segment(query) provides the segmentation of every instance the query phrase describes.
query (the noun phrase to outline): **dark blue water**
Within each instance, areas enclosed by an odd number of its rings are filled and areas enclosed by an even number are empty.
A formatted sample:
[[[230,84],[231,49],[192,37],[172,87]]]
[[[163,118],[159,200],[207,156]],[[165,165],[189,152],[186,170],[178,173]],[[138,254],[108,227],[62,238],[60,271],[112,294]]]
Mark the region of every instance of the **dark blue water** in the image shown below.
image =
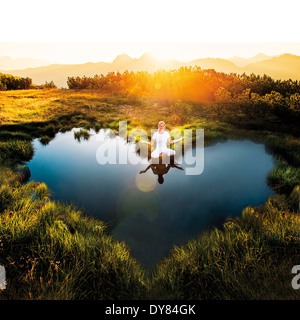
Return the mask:
[[[254,143],[248,140],[223,142],[204,148],[204,172],[200,175],[186,175],[184,162],[177,167],[170,167],[168,172],[163,175],[163,183],[158,183],[157,169],[151,167],[144,173],[139,173],[147,168],[149,164],[112,164],[100,165],[96,159],[97,150],[101,142],[97,141],[97,136],[106,137],[111,144],[119,146],[120,152],[132,152],[132,145],[119,138],[108,138],[107,131],[102,130],[97,135],[94,131],[88,141],[77,141],[74,137],[74,132],[60,133],[45,147],[38,140],[34,140],[35,155],[28,164],[32,180],[46,182],[56,199],[74,203],[86,213],[106,222],[111,226],[111,232],[116,239],[126,242],[130,247],[133,256],[146,266],[154,266],[161,258],[165,257],[173,246],[184,244],[205,230],[215,226],[220,227],[226,218],[238,216],[247,205],[262,205],[273,192],[266,184],[266,176],[274,166],[272,155],[266,153],[264,145]],[[139,155],[132,155],[138,159]]]

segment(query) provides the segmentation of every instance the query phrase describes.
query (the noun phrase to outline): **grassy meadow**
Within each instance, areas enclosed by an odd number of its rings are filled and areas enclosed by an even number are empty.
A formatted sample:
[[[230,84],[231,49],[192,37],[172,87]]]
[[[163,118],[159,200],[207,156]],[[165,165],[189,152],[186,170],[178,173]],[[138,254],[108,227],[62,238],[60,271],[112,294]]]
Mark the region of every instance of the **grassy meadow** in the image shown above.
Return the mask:
[[[300,217],[299,213],[300,187],[300,141],[297,121],[279,119],[273,116],[268,117],[254,116],[242,109],[237,110],[224,103],[210,103],[146,97],[130,94],[104,94],[95,90],[36,89],[34,90],[0,91],[0,265],[5,266],[7,275],[7,289],[0,292],[0,299],[299,299],[299,293],[291,287],[291,268],[300,262]],[[182,247],[175,247],[165,259],[153,270],[144,269],[130,254],[130,248],[112,238],[107,231],[104,223],[96,219],[84,216],[77,208],[53,200],[51,192],[45,184],[32,181],[26,184],[26,168],[22,162],[30,160],[34,153],[32,141],[36,137],[44,144],[48,144],[57,132],[65,132],[75,127],[83,128],[75,139],[88,138],[88,129],[110,128],[117,131],[120,119],[128,121],[128,128],[144,128],[149,134],[160,120],[165,120],[168,129],[201,128],[205,130],[205,145],[224,139],[249,139],[263,143],[276,159],[276,167],[268,175],[268,183],[277,192],[264,205],[257,207],[246,207],[239,218],[229,219],[222,228],[203,233]]]

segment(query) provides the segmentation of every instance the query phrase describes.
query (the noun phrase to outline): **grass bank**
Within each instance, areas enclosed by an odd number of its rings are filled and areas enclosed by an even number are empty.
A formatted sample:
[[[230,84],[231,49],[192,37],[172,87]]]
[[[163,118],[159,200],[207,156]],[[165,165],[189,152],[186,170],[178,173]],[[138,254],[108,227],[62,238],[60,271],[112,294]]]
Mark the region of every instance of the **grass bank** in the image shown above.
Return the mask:
[[[1,173],[0,202],[0,264],[6,267],[7,289],[0,293],[2,299],[139,299],[144,291],[144,272],[138,263],[130,256],[130,252],[124,243],[116,242],[106,231],[106,227],[101,221],[83,216],[79,210],[72,206],[53,201],[49,198],[50,192],[44,183],[29,182],[23,185],[19,182],[20,177],[7,168],[2,168]]]
[[[277,195],[270,198],[265,205],[256,208],[248,207],[243,210],[242,217],[228,220],[225,224],[222,231],[217,229],[205,233],[181,248],[175,247],[170,256],[160,263],[155,274],[152,292],[154,296],[158,295],[166,299],[197,299],[201,300],[214,299],[299,299],[299,293],[291,288],[291,268],[299,262],[299,250],[300,228],[299,205],[298,200],[295,204],[294,198],[299,199],[300,189],[296,187],[290,199]]]

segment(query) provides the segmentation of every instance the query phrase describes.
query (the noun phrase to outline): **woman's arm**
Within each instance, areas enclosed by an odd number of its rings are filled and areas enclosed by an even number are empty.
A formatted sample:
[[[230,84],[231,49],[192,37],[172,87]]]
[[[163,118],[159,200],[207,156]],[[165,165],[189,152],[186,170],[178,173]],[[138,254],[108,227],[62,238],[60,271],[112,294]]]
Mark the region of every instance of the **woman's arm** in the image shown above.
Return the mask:
[[[184,136],[176,140],[172,140],[171,138],[168,138],[168,141],[171,143],[175,143],[184,139]]]
[[[144,173],[149,170],[150,166],[151,168],[151,163],[145,170],[140,171],[140,174]]]
[[[143,140],[138,141],[141,143],[146,143],[152,146],[154,143],[155,139],[154,138],[150,141],[152,142],[150,142]]]

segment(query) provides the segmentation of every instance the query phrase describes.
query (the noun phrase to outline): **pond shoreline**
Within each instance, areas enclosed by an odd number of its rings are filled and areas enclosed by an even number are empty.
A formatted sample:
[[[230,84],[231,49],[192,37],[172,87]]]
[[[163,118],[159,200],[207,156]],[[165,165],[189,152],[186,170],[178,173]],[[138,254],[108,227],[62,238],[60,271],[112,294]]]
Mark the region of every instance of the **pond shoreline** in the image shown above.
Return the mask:
[[[152,267],[165,256],[162,252],[167,252],[175,245],[183,244],[208,228],[221,227],[228,216],[232,217],[239,216],[246,205],[262,205],[272,193],[265,181],[268,173],[274,169],[274,159],[267,154],[263,145],[254,143],[249,140],[231,140],[204,147],[203,158],[197,158],[194,150],[202,151],[199,146],[188,151],[186,143],[183,153],[178,152],[173,159],[165,159],[167,163],[151,164],[151,159],[142,157],[137,151],[138,143],[127,142],[126,138],[113,135],[109,129],[100,129],[97,134],[94,130],[85,130],[83,140],[78,140],[78,133],[82,132],[80,128],[74,128],[70,131],[57,134],[55,139],[45,146],[36,139],[34,143],[35,155],[27,164],[31,174],[30,181],[44,181],[53,193],[53,199],[67,203],[73,203],[88,215],[110,224],[109,230],[117,241],[125,241],[131,249],[132,254],[144,266]],[[111,159],[107,153],[103,162],[98,163],[96,159],[102,140],[111,145],[110,150],[115,149],[116,159]],[[201,174],[190,176],[186,170],[197,165],[205,170]],[[109,158],[114,163],[105,163]],[[122,165],[117,161],[122,157]],[[194,163],[190,159],[193,153]],[[143,230],[142,235],[137,230]]]

